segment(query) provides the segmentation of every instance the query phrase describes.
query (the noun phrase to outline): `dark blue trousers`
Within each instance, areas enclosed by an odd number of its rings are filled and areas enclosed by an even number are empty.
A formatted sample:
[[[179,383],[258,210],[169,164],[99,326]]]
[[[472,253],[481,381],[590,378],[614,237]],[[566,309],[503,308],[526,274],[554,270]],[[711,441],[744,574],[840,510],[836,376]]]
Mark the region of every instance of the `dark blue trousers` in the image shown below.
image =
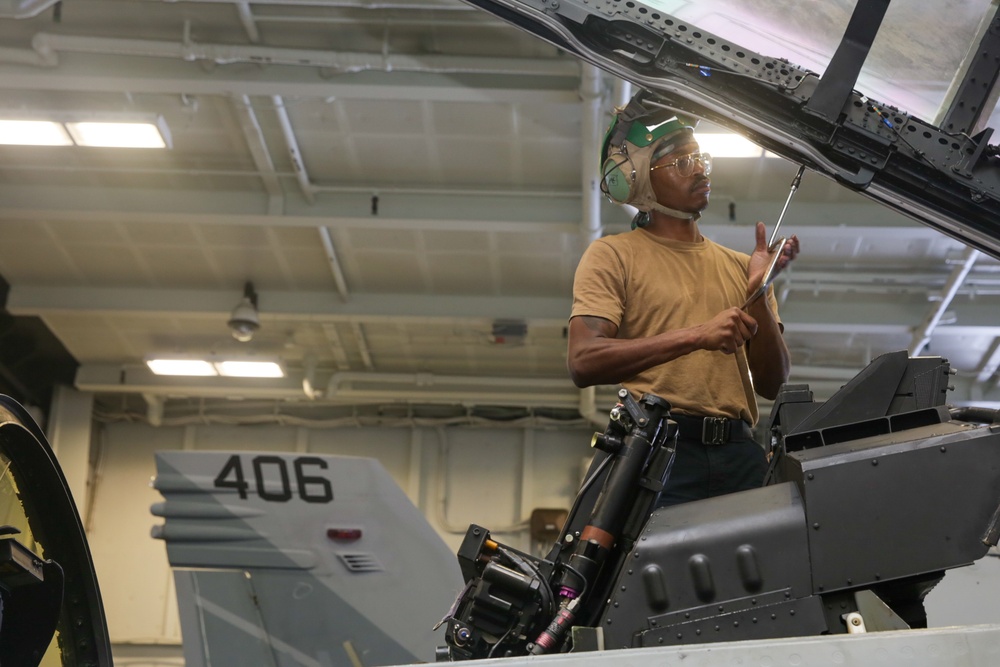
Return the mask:
[[[707,445],[695,440],[678,439],[674,463],[665,489],[661,494],[656,507],[660,508],[687,502],[760,487],[763,481],[768,465],[765,453],[759,444],[748,438],[717,445]]]

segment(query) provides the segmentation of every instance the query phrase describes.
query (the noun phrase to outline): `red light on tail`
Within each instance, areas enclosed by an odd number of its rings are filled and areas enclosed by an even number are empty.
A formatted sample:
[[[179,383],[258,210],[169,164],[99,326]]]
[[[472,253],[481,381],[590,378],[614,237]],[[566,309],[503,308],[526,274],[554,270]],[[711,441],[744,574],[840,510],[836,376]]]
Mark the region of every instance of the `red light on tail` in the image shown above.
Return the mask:
[[[332,540],[349,541],[356,541],[362,537],[362,530],[359,528],[328,528],[326,533],[328,538]]]

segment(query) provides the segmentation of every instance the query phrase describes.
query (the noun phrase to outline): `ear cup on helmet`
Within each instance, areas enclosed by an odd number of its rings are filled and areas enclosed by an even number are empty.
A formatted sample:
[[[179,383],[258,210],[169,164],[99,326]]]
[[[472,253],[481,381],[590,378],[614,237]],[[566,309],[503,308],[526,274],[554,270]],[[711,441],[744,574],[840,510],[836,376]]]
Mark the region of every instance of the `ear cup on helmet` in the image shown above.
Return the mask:
[[[613,201],[620,204],[628,202],[632,192],[632,187],[635,181],[636,174],[632,162],[626,154],[616,153],[607,158],[602,167],[602,173],[601,190]]]

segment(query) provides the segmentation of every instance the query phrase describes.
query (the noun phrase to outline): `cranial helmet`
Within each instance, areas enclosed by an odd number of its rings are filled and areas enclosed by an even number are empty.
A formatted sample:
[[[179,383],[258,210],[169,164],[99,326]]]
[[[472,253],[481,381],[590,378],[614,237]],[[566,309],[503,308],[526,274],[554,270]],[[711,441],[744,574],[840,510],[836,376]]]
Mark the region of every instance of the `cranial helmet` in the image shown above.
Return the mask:
[[[646,104],[647,90],[638,92],[626,106],[615,110],[615,116],[605,136],[601,151],[601,190],[613,203],[633,205],[642,212],[634,222],[643,227],[650,210],[657,210],[678,218],[697,219],[701,214],[680,211],[663,206],[657,202],[649,177],[651,164],[683,142],[691,139],[696,121],[675,114],[675,112]]]

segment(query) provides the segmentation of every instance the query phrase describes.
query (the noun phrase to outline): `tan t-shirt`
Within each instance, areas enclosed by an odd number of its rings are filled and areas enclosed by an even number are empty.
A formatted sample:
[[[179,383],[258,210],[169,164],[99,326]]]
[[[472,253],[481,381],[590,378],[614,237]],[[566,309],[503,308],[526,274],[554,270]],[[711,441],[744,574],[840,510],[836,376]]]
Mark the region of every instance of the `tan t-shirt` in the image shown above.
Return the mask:
[[[575,274],[572,316],[598,316],[618,325],[617,338],[635,339],[700,324],[709,320],[724,309],[741,306],[746,300],[749,255],[731,250],[706,239],[696,243],[672,241],[654,235],[640,228],[630,232],[598,239],[585,252]],[[759,416],[745,351],[740,349],[733,356],[714,351],[700,350],[646,370],[621,383],[634,394],[652,393],[669,401],[674,411],[685,414],[739,418],[755,425]],[[767,295],[768,303],[777,320],[777,304],[771,288]]]

